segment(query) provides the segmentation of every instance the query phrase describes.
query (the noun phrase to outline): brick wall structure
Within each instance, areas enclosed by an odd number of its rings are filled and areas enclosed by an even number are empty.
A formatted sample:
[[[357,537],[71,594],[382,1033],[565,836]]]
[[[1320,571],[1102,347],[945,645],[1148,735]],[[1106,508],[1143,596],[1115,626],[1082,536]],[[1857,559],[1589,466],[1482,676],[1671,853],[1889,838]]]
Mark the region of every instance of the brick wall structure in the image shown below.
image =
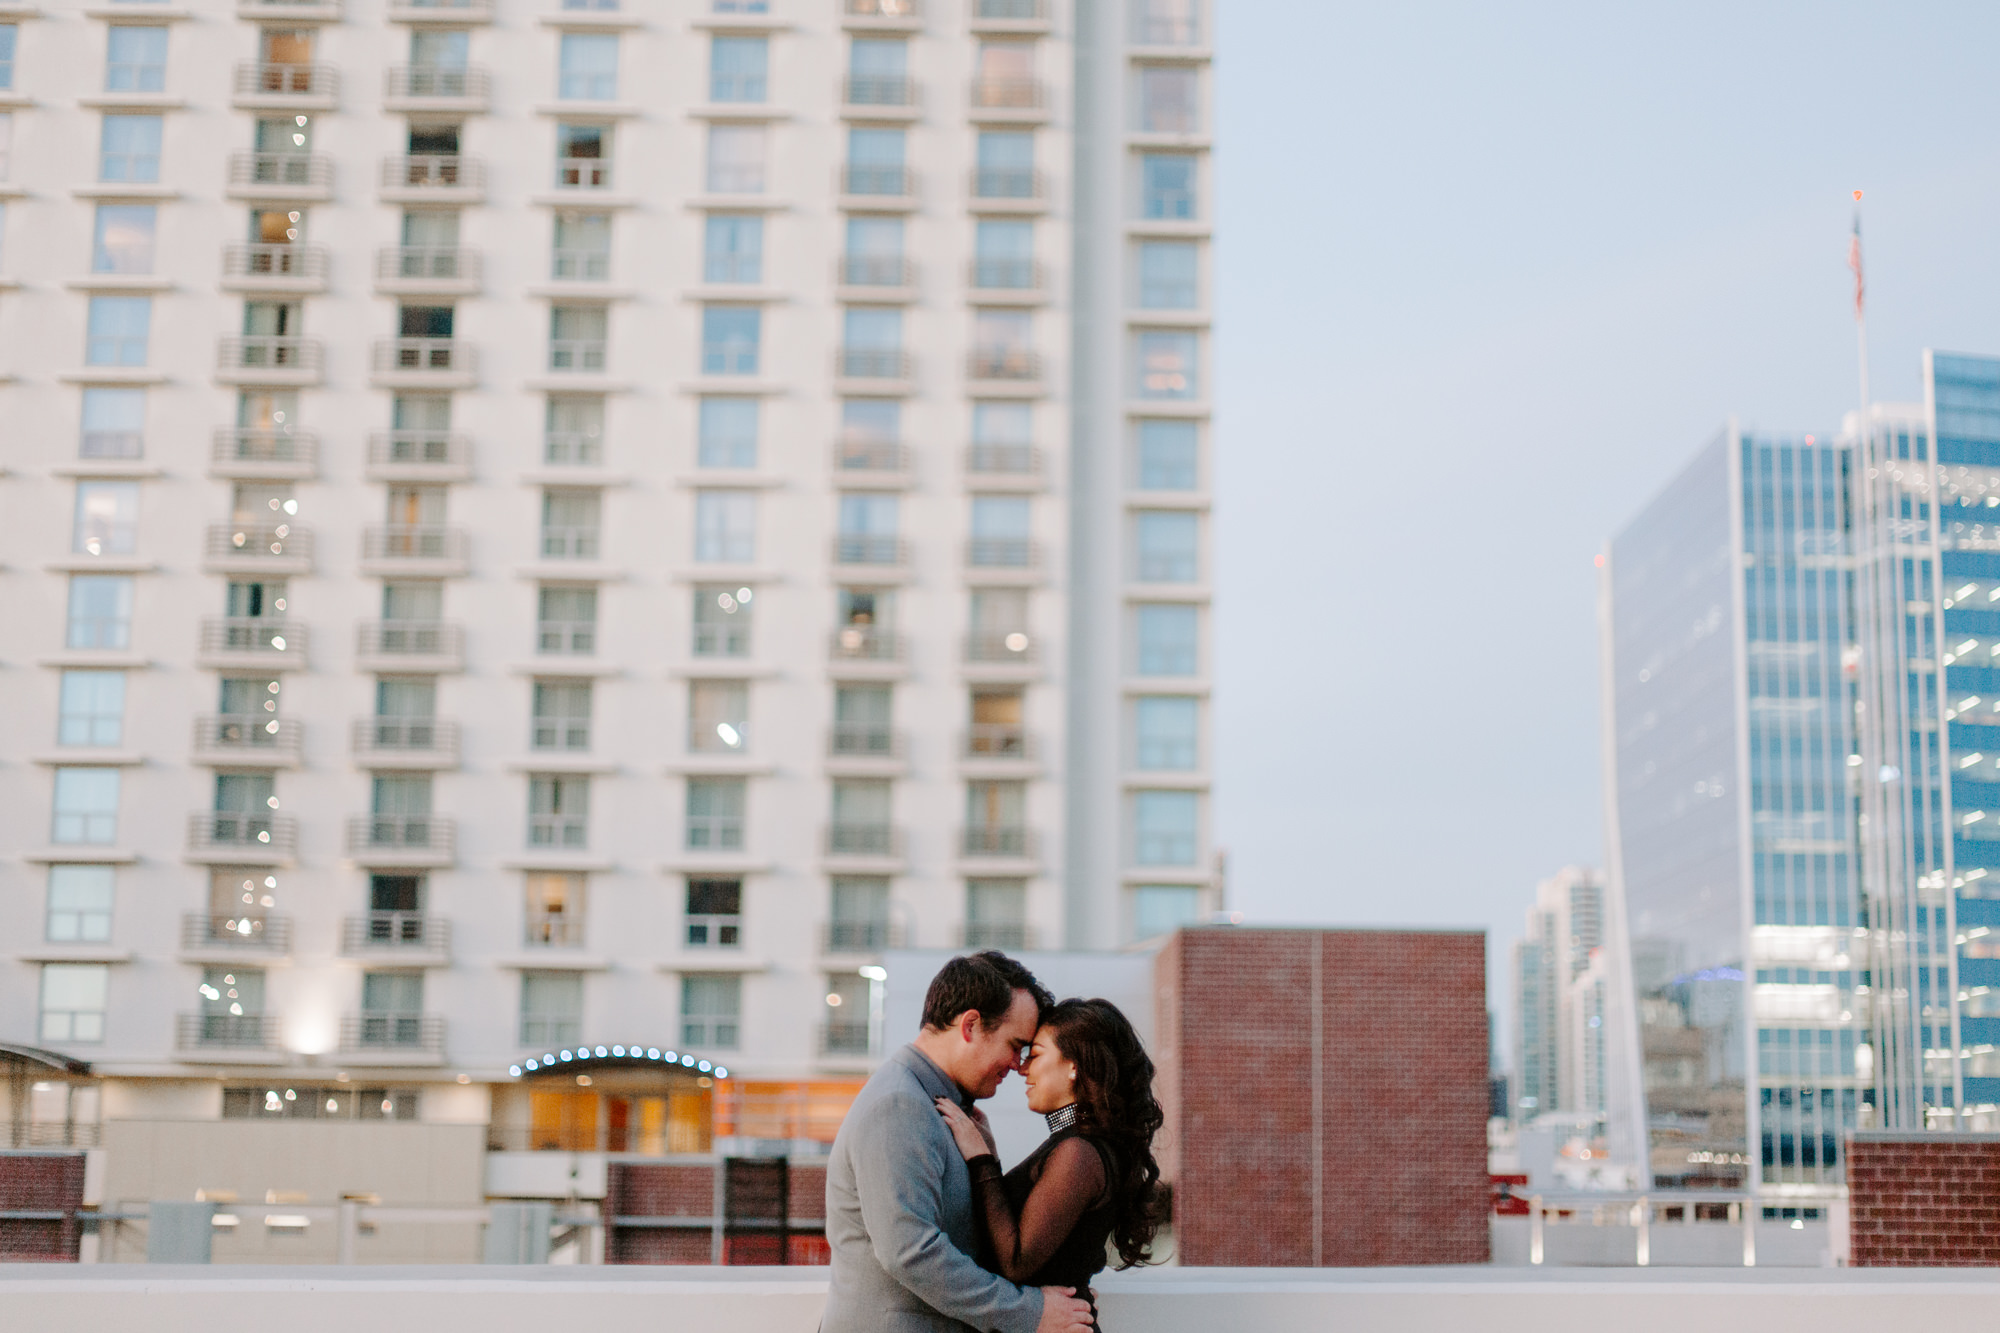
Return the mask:
[[[713,1261],[718,1172],[723,1169],[721,1158],[672,1162],[616,1161],[610,1164],[604,1213],[612,1220],[606,1243],[606,1263],[707,1265]],[[784,1239],[785,1255],[780,1260],[767,1236],[724,1234],[722,1262],[726,1264],[824,1264],[830,1261],[823,1234],[825,1167],[822,1161],[793,1159],[787,1170],[788,1216],[797,1229]],[[683,1220],[700,1225],[671,1226],[645,1225],[663,1220]]]
[[[0,1219],[0,1262],[77,1262],[81,1232],[76,1211],[82,1206],[85,1184],[85,1156],[82,1152],[0,1151],[0,1213],[55,1213],[54,1217],[11,1217]]]
[[[1173,1183],[1174,1241],[1180,1263],[1191,1266],[1363,1266],[1485,1263],[1489,1259],[1486,1119],[1488,1070],[1484,935],[1479,932],[1204,928],[1180,932],[1156,958],[1157,1062],[1167,1125],[1161,1146],[1162,1173]]]
[[[1851,1265],[1874,1267],[1982,1267],[2000,1265],[2000,1134],[1859,1131],[1847,1143],[1846,1170],[1849,1192]]]

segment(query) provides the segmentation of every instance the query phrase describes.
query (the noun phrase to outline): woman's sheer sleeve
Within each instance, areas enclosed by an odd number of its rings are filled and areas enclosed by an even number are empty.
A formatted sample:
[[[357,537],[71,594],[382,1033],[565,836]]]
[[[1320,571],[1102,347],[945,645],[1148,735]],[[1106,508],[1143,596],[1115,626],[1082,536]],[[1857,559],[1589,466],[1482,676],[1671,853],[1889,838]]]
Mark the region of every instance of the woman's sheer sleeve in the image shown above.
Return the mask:
[[[1107,1181],[1099,1152],[1082,1138],[1069,1138],[1058,1144],[1048,1157],[1017,1219],[1005,1195],[998,1158],[982,1155],[969,1163],[976,1207],[983,1219],[1002,1276],[1021,1283],[1041,1268],[1101,1194]]]

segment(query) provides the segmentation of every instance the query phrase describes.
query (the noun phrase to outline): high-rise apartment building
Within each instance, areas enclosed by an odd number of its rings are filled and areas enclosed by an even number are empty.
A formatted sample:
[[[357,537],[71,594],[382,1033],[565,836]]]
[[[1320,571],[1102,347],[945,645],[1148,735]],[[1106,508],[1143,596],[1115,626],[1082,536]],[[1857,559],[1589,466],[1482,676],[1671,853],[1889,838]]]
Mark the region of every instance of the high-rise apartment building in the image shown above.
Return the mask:
[[[1598,974],[1590,969],[1604,941],[1604,879],[1592,869],[1568,867],[1537,886],[1535,905],[1527,912],[1525,936],[1514,946],[1515,1060],[1514,1114],[1526,1121],[1553,1111],[1603,1115],[1605,1104],[1600,1076],[1603,1020]]]
[[[191,1161],[225,1160],[232,1119],[485,1121],[494,1149],[662,1152],[824,1139],[883,1044],[880,955],[895,945],[1105,948],[1165,931],[1209,908],[1211,20],[1199,0],[55,0],[0,7],[0,402],[8,436],[0,565],[12,704],[0,718],[0,1040],[89,1063],[107,1122],[176,1121]],[[93,1121],[98,1110],[52,1084],[35,1117]]]

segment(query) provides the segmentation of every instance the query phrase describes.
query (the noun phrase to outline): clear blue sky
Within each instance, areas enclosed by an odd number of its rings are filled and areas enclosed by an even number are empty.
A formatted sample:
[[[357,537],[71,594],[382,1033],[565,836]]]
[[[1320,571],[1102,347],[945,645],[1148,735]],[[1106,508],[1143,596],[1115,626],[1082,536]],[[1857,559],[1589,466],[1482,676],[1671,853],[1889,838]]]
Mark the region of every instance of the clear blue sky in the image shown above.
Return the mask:
[[[1252,921],[1452,924],[1490,927],[1496,956],[1517,936],[1534,881],[1564,864],[1602,859],[1594,553],[1731,416],[1758,428],[1830,431],[1856,398],[1847,248],[1851,189],[1862,188],[1875,396],[1915,400],[1924,346],[2000,353],[2000,5],[1907,3],[1327,3],[1323,0],[1219,0],[1218,821],[1237,905]]]

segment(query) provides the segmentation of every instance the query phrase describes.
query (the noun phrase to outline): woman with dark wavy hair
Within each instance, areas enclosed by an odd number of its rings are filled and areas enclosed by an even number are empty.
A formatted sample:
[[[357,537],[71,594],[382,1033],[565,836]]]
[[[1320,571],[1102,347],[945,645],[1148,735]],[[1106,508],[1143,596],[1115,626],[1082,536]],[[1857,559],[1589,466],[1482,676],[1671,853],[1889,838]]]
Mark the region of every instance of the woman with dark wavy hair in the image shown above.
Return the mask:
[[[936,1100],[971,1171],[975,1208],[982,1220],[996,1272],[1022,1285],[1071,1287],[1095,1307],[1089,1281],[1107,1265],[1107,1240],[1116,1248],[1121,1269],[1147,1262],[1156,1225],[1153,1200],[1159,1173],[1151,1142],[1165,1119],[1152,1090],[1154,1067],[1130,1022],[1114,1004],[1102,999],[1068,999],[1046,1011],[1024,1064],[1028,1106],[1046,1117],[1051,1134],[1033,1154],[1003,1175],[985,1119],[944,1097]]]

